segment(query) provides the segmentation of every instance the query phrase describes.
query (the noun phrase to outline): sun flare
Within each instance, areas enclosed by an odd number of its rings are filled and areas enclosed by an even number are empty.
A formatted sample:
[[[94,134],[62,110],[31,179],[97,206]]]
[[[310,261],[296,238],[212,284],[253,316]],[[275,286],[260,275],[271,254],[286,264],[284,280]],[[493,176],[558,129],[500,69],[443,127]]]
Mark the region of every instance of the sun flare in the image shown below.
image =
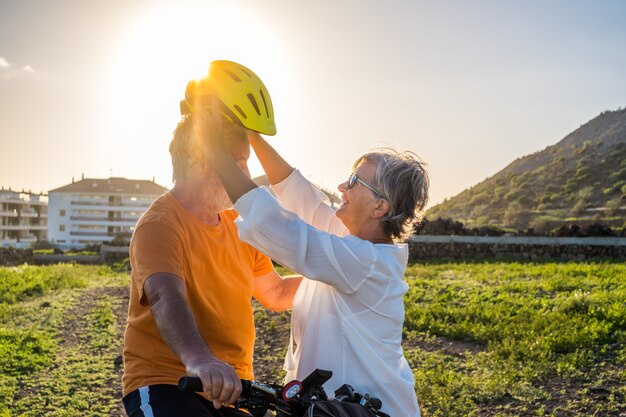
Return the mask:
[[[197,79],[207,75],[209,61],[220,59],[237,61],[253,69],[269,86],[272,96],[278,95],[279,82],[270,88],[273,79],[278,79],[281,69],[280,58],[271,54],[280,48],[264,48],[259,45],[275,45],[272,32],[263,26],[263,22],[231,2],[227,4],[194,1],[158,7],[153,9],[134,21],[134,25],[119,40],[116,55],[112,60],[108,107],[117,135],[112,141],[119,142],[123,149],[138,153],[136,172],[153,172],[162,183],[169,184],[170,168],[167,146],[174,128],[180,117],[179,104],[184,95],[186,83],[191,79]],[[130,172],[127,166],[123,171]],[[158,163],[158,169],[153,168]]]

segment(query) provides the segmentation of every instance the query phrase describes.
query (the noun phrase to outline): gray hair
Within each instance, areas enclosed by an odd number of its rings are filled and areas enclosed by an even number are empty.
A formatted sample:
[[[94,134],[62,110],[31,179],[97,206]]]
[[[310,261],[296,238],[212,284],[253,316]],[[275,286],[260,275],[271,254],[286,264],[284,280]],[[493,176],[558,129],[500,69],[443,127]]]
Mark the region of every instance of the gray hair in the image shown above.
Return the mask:
[[[378,148],[363,154],[353,163],[353,172],[365,161],[373,162],[377,167],[375,176],[372,184],[390,204],[390,210],[381,220],[383,231],[386,235],[397,240],[405,238],[413,224],[421,219],[423,210],[428,202],[429,177],[424,162],[414,153],[409,151],[399,152],[389,148]]]

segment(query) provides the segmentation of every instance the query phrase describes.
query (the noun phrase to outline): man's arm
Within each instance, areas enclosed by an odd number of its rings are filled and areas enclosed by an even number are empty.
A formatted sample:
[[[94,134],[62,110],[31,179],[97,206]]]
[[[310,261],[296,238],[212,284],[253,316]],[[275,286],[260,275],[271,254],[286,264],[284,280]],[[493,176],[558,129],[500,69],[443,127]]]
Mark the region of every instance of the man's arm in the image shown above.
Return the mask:
[[[185,366],[188,374],[200,377],[205,391],[216,407],[232,404],[239,398],[242,388],[240,380],[232,366],[215,357],[198,330],[195,318],[189,306],[186,298],[184,281],[176,275],[165,273],[158,273],[149,277],[144,284],[144,291],[147,298],[158,329],[165,342],[173,349]]]
[[[284,311],[292,308],[294,296],[302,280],[302,276],[291,276],[282,278],[274,269],[271,273],[254,278],[254,290],[253,295],[262,305],[271,310],[276,311]]]

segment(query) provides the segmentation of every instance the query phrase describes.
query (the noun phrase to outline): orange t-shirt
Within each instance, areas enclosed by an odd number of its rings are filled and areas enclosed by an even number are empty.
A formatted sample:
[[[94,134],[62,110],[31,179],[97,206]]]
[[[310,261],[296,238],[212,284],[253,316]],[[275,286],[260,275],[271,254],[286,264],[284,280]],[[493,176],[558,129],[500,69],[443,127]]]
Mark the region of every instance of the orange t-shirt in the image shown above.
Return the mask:
[[[124,343],[124,363],[123,390],[125,395],[143,386],[158,384],[177,384],[179,378],[187,373],[175,352],[162,340],[143,291],[145,280],[152,275],[163,272],[176,275],[185,281],[187,300],[195,317],[201,334],[216,357],[232,365],[241,379],[253,379],[252,362],[255,335],[251,302],[254,277],[270,273],[273,269],[270,259],[239,239],[236,227],[233,222],[237,216],[236,210],[227,210],[220,213],[220,223],[216,226],[210,226],[202,222],[180,205],[171,193],[166,193],[157,199],[138,222],[130,245],[131,277],[131,290],[127,324]]]

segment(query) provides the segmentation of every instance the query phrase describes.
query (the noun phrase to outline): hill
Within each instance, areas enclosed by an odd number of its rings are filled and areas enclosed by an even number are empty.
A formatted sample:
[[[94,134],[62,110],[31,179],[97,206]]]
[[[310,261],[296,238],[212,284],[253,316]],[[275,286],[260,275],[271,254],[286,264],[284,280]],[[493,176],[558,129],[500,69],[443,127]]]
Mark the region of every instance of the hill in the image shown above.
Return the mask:
[[[606,111],[568,135],[556,144],[536,153],[517,159],[495,175],[428,210],[427,218],[432,220],[440,217],[458,220],[471,227],[494,226],[521,229],[531,228],[544,232],[563,225],[573,223],[583,225],[598,221],[617,228],[625,227],[626,209],[626,108],[614,111]]]

